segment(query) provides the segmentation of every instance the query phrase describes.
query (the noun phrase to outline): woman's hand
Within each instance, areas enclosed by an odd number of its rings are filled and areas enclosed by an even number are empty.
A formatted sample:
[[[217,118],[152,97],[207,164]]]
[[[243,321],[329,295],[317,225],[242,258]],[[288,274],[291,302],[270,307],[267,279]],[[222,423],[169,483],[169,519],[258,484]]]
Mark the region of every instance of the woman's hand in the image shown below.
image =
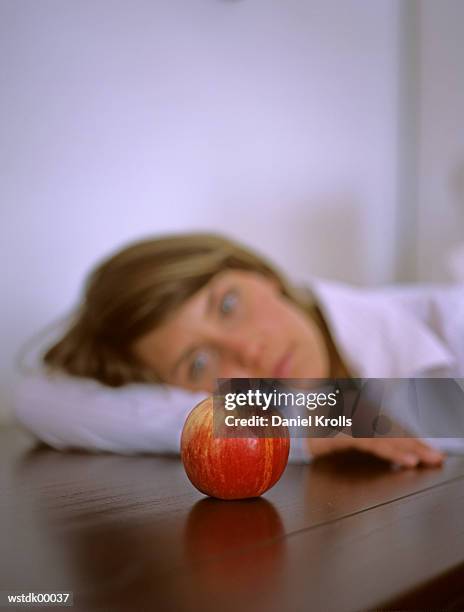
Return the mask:
[[[309,449],[314,457],[325,455],[329,453],[353,449],[369,453],[403,467],[415,467],[421,464],[428,466],[437,466],[443,463],[445,455],[417,438],[354,438],[342,434],[333,438],[308,438]]]

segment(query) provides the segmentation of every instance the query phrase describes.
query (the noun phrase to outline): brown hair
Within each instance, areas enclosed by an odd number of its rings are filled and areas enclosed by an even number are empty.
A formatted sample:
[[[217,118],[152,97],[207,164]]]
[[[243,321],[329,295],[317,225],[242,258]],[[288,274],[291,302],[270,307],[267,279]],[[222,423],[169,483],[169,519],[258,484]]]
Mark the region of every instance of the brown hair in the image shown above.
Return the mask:
[[[303,305],[303,299],[295,288],[290,286],[283,274],[265,259],[237,242],[218,235],[202,233],[188,233],[143,240],[129,245],[101,262],[86,278],[83,299],[66,334],[44,354],[43,360],[51,369],[60,370],[72,375],[92,378],[114,388],[131,382],[161,382],[152,371],[139,363],[130,350],[136,339],[158,326],[178,307],[208,282],[213,276],[226,269],[240,269],[258,272],[277,281],[283,294],[299,305]]]

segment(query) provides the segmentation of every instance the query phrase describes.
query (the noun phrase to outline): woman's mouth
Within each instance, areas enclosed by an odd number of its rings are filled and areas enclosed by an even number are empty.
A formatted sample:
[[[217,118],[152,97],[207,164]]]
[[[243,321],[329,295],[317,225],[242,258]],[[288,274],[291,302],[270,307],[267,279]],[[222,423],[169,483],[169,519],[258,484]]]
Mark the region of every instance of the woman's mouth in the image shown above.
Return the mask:
[[[274,368],[272,374],[273,378],[288,378],[289,376],[293,360],[293,351],[289,349],[277,363]]]

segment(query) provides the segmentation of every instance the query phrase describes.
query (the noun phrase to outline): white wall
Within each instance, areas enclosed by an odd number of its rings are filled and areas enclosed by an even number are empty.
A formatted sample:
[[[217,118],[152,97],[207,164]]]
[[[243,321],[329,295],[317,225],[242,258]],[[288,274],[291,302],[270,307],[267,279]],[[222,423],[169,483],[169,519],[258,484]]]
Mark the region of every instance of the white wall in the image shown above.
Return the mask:
[[[397,142],[398,2],[390,0],[246,0],[239,2],[216,0],[78,0],[1,0],[0,11],[1,147],[0,151],[1,253],[6,272],[2,277],[0,416],[8,414],[15,375],[13,357],[24,340],[73,305],[85,274],[98,258],[123,242],[151,233],[196,228],[225,231],[263,250],[294,275],[313,273],[362,283],[392,281],[394,269]]]
[[[464,281],[464,2],[460,0],[422,0],[419,7],[420,36],[419,40],[420,66],[418,106],[419,125],[418,136],[418,235],[417,274],[419,279],[426,281],[440,281],[459,277]]]

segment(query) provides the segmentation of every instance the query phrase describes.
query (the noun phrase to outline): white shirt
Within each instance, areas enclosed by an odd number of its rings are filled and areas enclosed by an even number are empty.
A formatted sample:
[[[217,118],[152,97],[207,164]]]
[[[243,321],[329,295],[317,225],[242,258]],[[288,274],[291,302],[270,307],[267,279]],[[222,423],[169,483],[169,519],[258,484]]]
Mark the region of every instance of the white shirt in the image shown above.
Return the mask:
[[[352,374],[359,378],[447,377],[464,378],[464,284],[441,286],[394,286],[374,289],[356,288],[341,283],[313,280],[310,285],[312,293],[325,317],[338,350]],[[187,415],[193,407],[205,397],[206,393],[192,393],[181,389],[148,384],[131,384],[116,389],[105,386],[97,381],[58,374],[50,375],[40,371],[34,375],[25,377],[17,388],[15,410],[16,419],[40,439],[56,449],[64,450],[73,448],[129,454],[146,453],[179,453],[181,431]],[[290,461],[305,462],[311,458],[302,438],[292,440]],[[444,450],[449,443],[445,439]]]

